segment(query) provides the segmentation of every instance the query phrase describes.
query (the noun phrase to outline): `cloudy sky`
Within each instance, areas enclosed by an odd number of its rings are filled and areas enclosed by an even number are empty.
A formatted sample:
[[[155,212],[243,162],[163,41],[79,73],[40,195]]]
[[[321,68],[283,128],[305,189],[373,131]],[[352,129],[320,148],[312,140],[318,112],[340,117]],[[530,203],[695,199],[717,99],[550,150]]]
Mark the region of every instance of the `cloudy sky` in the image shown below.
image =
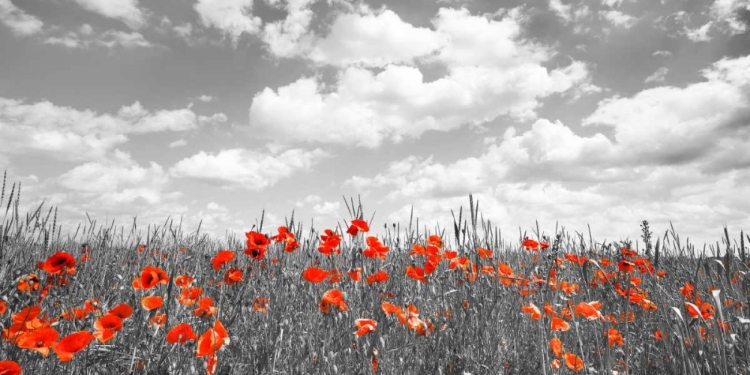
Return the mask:
[[[264,208],[273,225],[292,213],[322,229],[348,217],[342,198],[361,195],[367,214],[377,211],[375,225],[408,220],[411,206],[422,224],[450,224],[450,210],[467,205],[469,193],[478,198],[483,214],[512,236],[533,226],[536,219],[549,234],[558,222],[571,231],[585,232],[588,223],[596,239],[638,238],[640,220],[649,220],[660,235],[672,221],[679,233],[698,242],[719,240],[723,224],[734,232],[750,229],[750,31],[750,0],[543,0],[531,1],[451,0],[0,0],[0,168],[9,171],[9,180],[23,182],[22,207],[31,209],[43,200],[60,208],[61,222],[73,227],[87,217],[129,224],[135,215],[142,224],[182,216],[189,231],[203,218],[203,228],[217,234],[249,230]]]

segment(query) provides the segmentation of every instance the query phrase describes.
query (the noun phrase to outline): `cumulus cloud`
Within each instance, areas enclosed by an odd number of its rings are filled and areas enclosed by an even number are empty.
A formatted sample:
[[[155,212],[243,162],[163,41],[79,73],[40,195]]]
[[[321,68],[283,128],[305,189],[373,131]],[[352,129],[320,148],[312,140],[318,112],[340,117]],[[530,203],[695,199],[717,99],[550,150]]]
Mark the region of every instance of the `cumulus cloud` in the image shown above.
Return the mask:
[[[480,155],[463,158],[451,163],[438,163],[431,159],[413,156],[391,163],[386,170],[373,176],[354,176],[343,183],[361,191],[382,189],[393,203],[409,202],[388,216],[391,221],[408,221],[412,203],[419,218],[439,221],[445,225],[451,223],[449,209],[466,203],[466,195],[473,193],[481,202],[485,216],[508,230],[518,225],[529,227],[536,219],[551,226],[558,220],[568,228],[583,231],[589,223],[595,235],[616,239],[638,237],[638,221],[646,219],[663,231],[672,220],[680,232],[690,233],[695,242],[719,238],[721,229],[716,223],[727,223],[736,230],[750,225],[745,213],[750,207],[746,199],[745,184],[750,181],[750,156],[743,148],[750,140],[750,57],[722,59],[703,71],[704,81],[678,88],[669,86],[646,89],[628,98],[614,97],[601,101],[594,112],[582,122],[586,125],[606,126],[612,129],[611,138],[599,133],[588,136],[579,135],[561,122],[539,119],[526,132],[510,127],[501,138],[488,139],[486,148]]]
[[[138,5],[138,0],[73,0],[86,10],[99,14],[105,17],[120,20],[133,29],[139,29],[146,25],[147,12]]]
[[[660,67],[660,68],[646,78],[644,82],[646,83],[653,82],[662,82],[665,78],[666,74],[668,73],[669,69],[665,67]]]
[[[600,14],[601,16],[615,26],[628,29],[635,25],[637,23],[637,19],[630,15],[617,10],[609,10],[607,11],[601,11]]]
[[[267,150],[230,149],[221,151],[215,154],[202,151],[175,164],[169,171],[172,176],[180,178],[193,178],[217,183],[227,187],[241,188],[253,191],[259,191],[275,185],[279,180],[290,177],[294,174],[306,171],[323,159],[330,155],[319,148],[309,151],[301,149],[289,149],[285,150],[274,148]]]
[[[509,14],[498,21],[484,16],[473,16],[465,9],[448,9],[442,8],[433,21],[435,29],[414,28],[389,11],[373,15],[339,16],[363,30],[345,33],[334,31],[316,45],[339,44],[340,38],[362,38],[362,45],[369,41],[368,49],[378,51],[377,57],[364,52],[351,55],[318,55],[318,61],[345,67],[339,72],[334,87],[327,86],[319,77],[305,77],[275,90],[268,87],[254,96],[250,111],[250,125],[274,136],[282,135],[291,141],[348,144],[363,147],[377,147],[385,141],[399,142],[404,138],[415,138],[430,130],[447,131],[467,124],[479,125],[503,115],[508,115],[517,119],[533,119],[540,99],[555,93],[562,93],[589,81],[589,73],[586,64],[576,61],[565,67],[550,71],[541,65],[551,54],[546,48],[520,40],[520,27],[516,18]],[[433,51],[425,58],[430,63],[444,65],[447,75],[428,82],[418,67],[403,64],[429,51]],[[428,47],[408,47],[380,32],[384,25],[401,28],[404,33],[423,39]],[[383,66],[379,72],[372,71],[368,66]]]
[[[253,4],[253,0],[198,0],[193,7],[200,17],[202,24],[207,27],[214,27],[220,30],[226,35],[236,44],[243,33],[256,34],[260,30],[262,23],[261,19],[252,13]]]
[[[0,136],[3,140],[3,147],[0,153],[12,155],[26,154],[45,155],[58,159],[72,161],[99,160],[116,147],[128,141],[128,135],[161,132],[179,132],[197,128],[199,124],[195,113],[188,109],[148,111],[138,102],[128,106],[124,106],[115,114],[102,114],[89,110],[80,110],[69,107],[56,105],[48,101],[29,103],[19,100],[0,98]]]
[[[35,16],[29,14],[12,3],[11,0],[0,0],[0,23],[1,23],[10,29],[13,34],[23,36],[38,34],[42,31],[44,24],[40,19]]]

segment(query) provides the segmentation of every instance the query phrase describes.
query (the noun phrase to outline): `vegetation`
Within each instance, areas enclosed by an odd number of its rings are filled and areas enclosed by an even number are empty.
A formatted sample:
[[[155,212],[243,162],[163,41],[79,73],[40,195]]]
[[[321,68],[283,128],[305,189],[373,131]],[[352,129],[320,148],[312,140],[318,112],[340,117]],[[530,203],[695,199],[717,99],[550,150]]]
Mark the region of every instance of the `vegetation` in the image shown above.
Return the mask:
[[[479,205],[470,198],[468,212],[458,209],[451,230],[421,228],[416,218],[405,225],[384,225],[381,237],[371,236],[372,217],[367,218],[360,203],[346,202],[351,218],[343,225],[320,232],[305,227],[292,216],[282,228],[264,228],[263,217],[244,236],[221,242],[199,232],[186,232],[172,221],[144,228],[101,225],[92,219],[69,233],[58,227],[56,210],[41,207],[22,216],[18,211],[20,184],[11,186],[8,195],[3,181],[0,208],[5,210],[0,233],[0,322],[3,330],[0,342],[0,374],[104,373],[331,374],[506,374],[612,373],[733,374],[750,372],[750,280],[744,233],[734,242],[725,228],[721,242],[700,251],[682,242],[673,229],[655,239],[644,220],[641,243],[599,242],[579,232],[572,235],[561,228],[548,235],[538,230],[507,237],[480,216]]]

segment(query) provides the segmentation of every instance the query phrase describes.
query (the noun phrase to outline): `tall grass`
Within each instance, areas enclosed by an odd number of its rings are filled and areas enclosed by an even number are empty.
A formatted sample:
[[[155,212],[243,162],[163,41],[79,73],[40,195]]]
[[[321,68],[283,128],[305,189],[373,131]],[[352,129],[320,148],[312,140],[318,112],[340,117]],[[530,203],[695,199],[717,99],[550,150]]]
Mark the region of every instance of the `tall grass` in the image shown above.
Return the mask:
[[[60,362],[53,354],[45,359],[37,352],[21,349],[8,340],[0,341],[0,360],[16,360],[27,374],[73,373],[77,374],[128,373],[205,373],[205,358],[195,358],[195,343],[167,344],[164,333],[180,322],[189,322],[199,335],[218,319],[226,326],[231,342],[218,352],[218,374],[365,374],[374,372],[371,363],[376,350],[379,374],[491,374],[570,373],[564,362],[559,370],[551,367],[555,357],[548,344],[552,336],[561,338],[565,350],[581,357],[585,364],[582,373],[610,373],[727,374],[750,373],[750,283],[744,233],[734,240],[726,230],[718,243],[699,250],[683,242],[673,228],[655,239],[645,221],[638,254],[667,275],[618,273],[616,280],[630,291],[629,277],[641,277],[641,287],[658,308],[649,312],[619,296],[613,284],[590,285],[603,257],[616,264],[624,258],[620,249],[636,247],[631,243],[594,241],[593,237],[556,228],[554,233],[544,234],[537,227],[516,237],[503,234],[481,215],[478,204],[470,196],[469,209],[458,208],[451,230],[420,227],[419,219],[384,227],[380,240],[391,249],[385,261],[363,257],[364,236],[350,237],[342,225],[335,229],[344,236],[340,255],[328,258],[317,251],[320,233],[314,228],[305,228],[292,216],[286,223],[302,246],[289,254],[278,244],[271,245],[263,261],[251,260],[243,254],[245,238],[229,237],[222,241],[200,233],[200,227],[190,233],[172,220],[142,228],[90,220],[66,232],[57,223],[57,209],[40,207],[26,214],[19,213],[20,183],[6,188],[4,175],[0,206],[5,211],[0,229],[0,297],[7,302],[7,312],[0,317],[4,329],[10,325],[10,314],[38,303],[51,318],[96,297],[103,312],[124,301],[135,309],[114,340],[104,344],[93,341],[70,362]],[[219,307],[215,318],[199,318],[175,299],[180,290],[172,283],[157,287],[156,293],[165,297],[162,312],[169,316],[164,328],[148,327],[154,313],[139,308],[143,291],[133,289],[130,282],[147,265],[159,266],[172,277],[189,273]],[[414,244],[423,244],[427,235],[440,234],[446,247],[480,267],[506,262],[520,280],[543,279],[543,283],[505,286],[497,276],[479,274],[474,282],[467,281],[467,272],[450,269],[444,261],[424,284],[405,276],[405,267],[423,262],[422,258],[406,256]],[[68,285],[53,288],[40,303],[39,291],[25,293],[16,288],[20,279],[33,271],[46,283],[46,275],[35,266],[60,249],[80,259],[84,248],[92,258],[79,264]],[[601,311],[616,320],[587,320],[572,314],[567,332],[551,332],[549,316],[534,321],[520,309],[532,302],[541,308],[548,301],[557,312],[581,302],[602,301]],[[363,277],[385,269],[389,280],[381,284],[356,283],[344,276],[339,284],[313,284],[300,279],[301,272],[311,265],[345,272],[361,266]],[[385,314],[380,304],[386,300],[398,305],[415,304],[423,320],[429,318],[435,329],[422,337]],[[223,248],[238,252],[232,264],[244,270],[243,281],[232,286],[216,285],[224,273],[211,268],[210,257]],[[715,319],[690,318],[679,289],[689,280],[700,297],[718,308]],[[325,314],[318,309],[321,295],[331,287],[343,290],[350,310]],[[55,327],[62,335],[79,330],[92,330],[95,314],[82,320],[59,320]],[[362,337],[354,336],[354,319],[371,318],[379,322],[376,331]],[[578,283],[579,291],[571,295],[549,286],[553,267],[557,271],[556,282]],[[614,326],[623,337],[625,346],[609,346],[603,333]],[[551,245],[538,253],[525,250],[521,245],[525,237]],[[579,266],[564,260],[563,267],[556,266],[565,253],[595,259]],[[360,202],[346,202],[351,218],[367,218]],[[269,298],[268,313],[254,311],[255,297]],[[478,257],[477,247],[489,248],[495,253],[491,259]],[[274,234],[276,229],[263,227],[263,218],[251,230]],[[729,322],[728,332],[718,328],[717,320]],[[663,341],[653,337],[656,330],[663,332]],[[137,252],[138,245],[146,245],[143,253]]]

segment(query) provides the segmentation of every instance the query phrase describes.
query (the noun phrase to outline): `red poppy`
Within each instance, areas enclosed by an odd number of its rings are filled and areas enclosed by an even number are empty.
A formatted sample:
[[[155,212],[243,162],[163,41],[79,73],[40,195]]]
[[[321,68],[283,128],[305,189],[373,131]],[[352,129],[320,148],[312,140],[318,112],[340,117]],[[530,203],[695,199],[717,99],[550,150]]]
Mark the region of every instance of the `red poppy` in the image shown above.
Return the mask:
[[[51,274],[59,274],[65,267],[70,269],[75,268],[76,262],[74,256],[66,252],[59,251],[49,257],[43,264],[42,269],[47,272]]]
[[[224,345],[229,344],[230,340],[227,332],[222,323],[218,319],[214,323],[214,327],[207,330],[198,338],[195,357],[200,357],[214,354]]]
[[[163,304],[163,298],[160,296],[146,296],[141,299],[141,305],[145,310],[149,311],[161,308]]]
[[[617,329],[613,328],[610,328],[606,334],[608,339],[608,343],[609,347],[611,347],[615,345],[622,346],[624,345],[623,337],[622,336]]]
[[[39,352],[46,358],[49,353],[49,347],[58,339],[59,333],[54,328],[48,327],[45,327],[21,334],[17,339],[17,345],[19,348],[33,350]]]
[[[0,361],[0,375],[20,375],[23,371],[21,367],[17,362],[10,360],[6,360],[4,361]]]
[[[597,301],[594,301],[589,303],[585,302],[581,302],[577,304],[575,310],[576,316],[583,316],[589,320],[596,320],[594,319],[602,318],[602,314],[599,310],[601,306],[601,303]]]
[[[373,236],[368,236],[366,240],[368,247],[363,251],[363,255],[369,258],[378,258],[384,261],[389,251],[389,248],[381,243],[377,237]]]
[[[435,254],[435,255],[430,256],[426,259],[424,267],[424,272],[426,275],[430,275],[439,267],[439,263],[442,258],[443,257],[439,254]]]
[[[654,337],[658,340],[663,340],[663,335],[661,331],[660,330],[656,330],[654,333]]]
[[[94,328],[99,331],[107,330],[118,331],[122,330],[123,323],[121,318],[115,315],[106,314],[97,320],[94,324]]]
[[[6,313],[7,311],[7,303],[5,300],[1,300],[0,298],[0,315],[2,315]]]
[[[294,233],[290,232],[286,226],[282,226],[278,227],[278,234],[270,238],[279,243],[284,242],[285,244],[284,250],[287,252],[292,252],[296,249],[300,247],[298,242],[296,240]]]
[[[350,226],[346,232],[352,236],[357,236],[357,235],[360,231],[363,232],[368,232],[369,230],[369,226],[367,222],[363,220],[359,219],[353,219]]]
[[[159,284],[169,284],[169,277],[165,271],[157,267],[148,265],[143,268],[139,277],[133,281],[133,288],[146,290],[150,289]]]
[[[341,236],[337,233],[330,229],[326,229],[323,234],[320,235],[321,240],[321,244],[318,248],[318,251],[323,254],[329,256],[333,254],[333,252],[340,253],[338,247],[341,241]]]
[[[181,288],[185,288],[191,285],[193,281],[193,277],[189,275],[185,274],[181,275],[179,275],[175,277],[174,281],[175,285]]]
[[[478,247],[477,249],[479,257],[482,258],[492,258],[493,254],[492,250],[481,247]]]
[[[368,284],[376,283],[380,283],[384,282],[388,280],[388,275],[386,271],[382,270],[380,270],[380,271],[372,275],[368,276],[366,280]]]
[[[74,355],[86,348],[94,337],[89,331],[79,331],[70,334],[62,338],[59,342],[52,344],[52,348],[61,362],[67,362],[73,359]]]
[[[319,306],[320,310],[325,313],[329,313],[332,305],[337,307],[341,311],[348,311],[348,306],[343,297],[343,293],[337,289],[330,289],[324,293],[320,301]]]
[[[179,323],[170,330],[166,335],[166,341],[173,344],[177,343],[181,344],[185,342],[197,339],[197,336],[189,323]]]
[[[563,346],[562,342],[559,338],[555,337],[551,339],[550,340],[549,344],[551,349],[557,358],[561,358],[563,353]]]
[[[159,327],[164,327],[167,321],[167,315],[163,313],[159,314],[157,314],[152,317],[149,322],[148,326],[151,327],[155,325]]]
[[[691,299],[694,291],[694,288],[692,284],[688,281],[686,281],[683,287],[680,288],[680,292],[684,297],[686,299]]]
[[[121,319],[125,319],[129,318],[132,314],[133,310],[131,306],[129,304],[125,303],[121,303],[111,309],[106,313],[109,315],[113,315],[118,317]]]
[[[347,276],[353,280],[355,282],[359,282],[361,281],[361,277],[362,267],[358,267],[353,270],[348,272],[347,271]]]
[[[233,268],[229,268],[225,273],[223,277],[223,281],[226,285],[231,286],[237,283],[238,282],[242,281],[243,276],[243,272],[241,269]]]
[[[358,330],[354,334],[361,337],[367,334],[367,333],[374,332],[377,326],[377,321],[370,319],[355,319],[355,325]]]
[[[324,281],[330,274],[330,272],[319,268],[313,267],[309,267],[302,273],[301,277],[310,282],[315,283],[319,283]]]
[[[220,250],[211,260],[212,265],[215,270],[220,270],[223,266],[225,264],[231,261],[235,258],[235,252],[228,250]]]
[[[582,370],[584,366],[583,360],[578,356],[567,351],[564,355],[564,360],[566,365],[571,371],[578,372]]]
[[[411,265],[406,268],[406,272],[405,272],[407,276],[415,280],[421,281],[422,283],[426,283],[426,281],[425,272],[423,268]]]
[[[569,323],[568,323],[564,320],[561,318],[554,316],[556,317],[552,317],[551,322],[551,330],[554,331],[568,331],[570,327]]]
[[[529,314],[532,319],[535,320],[539,320],[541,317],[541,312],[537,306],[530,302],[528,306],[522,306],[521,310],[525,313]]]
[[[539,248],[539,243],[536,241],[532,239],[526,239],[522,241],[522,246],[527,250],[533,251],[537,252]]]
[[[246,232],[246,239],[247,237],[246,245],[245,254],[250,256],[253,260],[261,260],[264,258],[267,247],[270,243],[269,238],[264,234],[253,231],[249,232]]]
[[[215,315],[218,309],[217,307],[213,306],[214,302],[212,298],[208,297],[204,297],[197,301],[198,307],[193,311],[194,315],[198,317],[207,317]]]
[[[268,307],[269,299],[265,297],[259,296],[254,299],[253,303],[253,307],[255,312],[267,313],[268,311]]]

